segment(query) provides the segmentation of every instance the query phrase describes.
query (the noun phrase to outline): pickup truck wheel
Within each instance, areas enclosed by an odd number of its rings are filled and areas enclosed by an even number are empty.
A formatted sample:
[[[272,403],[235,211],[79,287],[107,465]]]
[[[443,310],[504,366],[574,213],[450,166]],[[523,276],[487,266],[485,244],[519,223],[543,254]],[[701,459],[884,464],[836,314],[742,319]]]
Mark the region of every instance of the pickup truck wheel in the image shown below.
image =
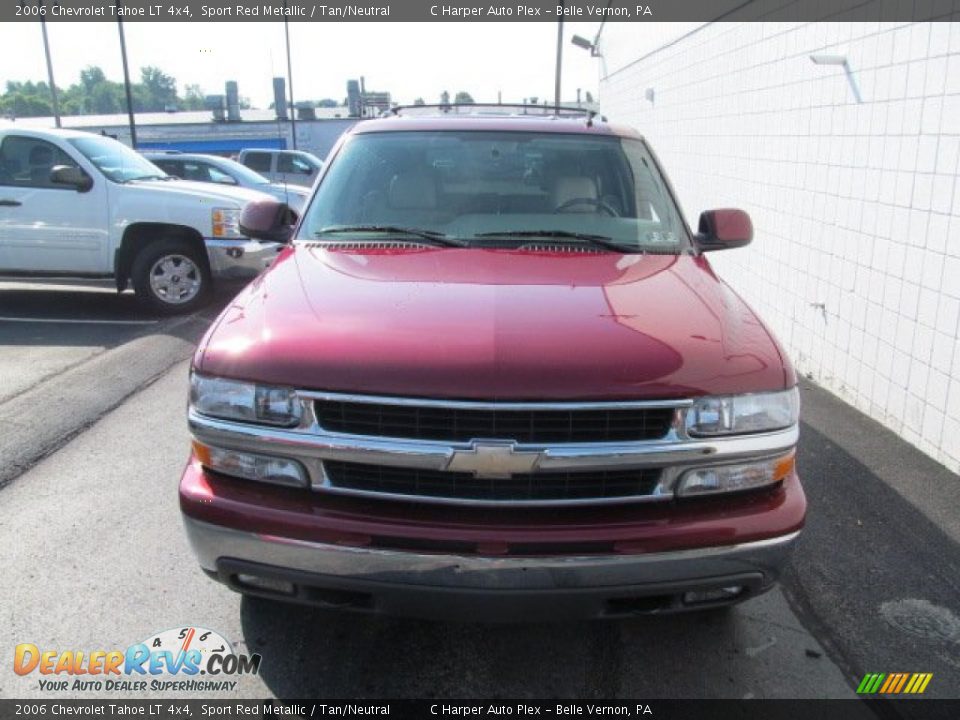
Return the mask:
[[[131,274],[136,295],[153,310],[166,314],[187,313],[202,305],[207,299],[211,283],[209,272],[195,249],[187,243],[179,240],[164,240],[146,245],[134,259]]]

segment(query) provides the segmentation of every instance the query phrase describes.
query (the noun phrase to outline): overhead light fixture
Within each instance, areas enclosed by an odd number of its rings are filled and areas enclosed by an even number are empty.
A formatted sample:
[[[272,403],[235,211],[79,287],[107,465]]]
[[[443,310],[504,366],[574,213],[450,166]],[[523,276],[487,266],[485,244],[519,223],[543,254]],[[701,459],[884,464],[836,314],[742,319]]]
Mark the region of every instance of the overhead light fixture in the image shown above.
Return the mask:
[[[591,57],[602,57],[597,42],[598,38],[595,38],[593,42],[579,35],[573,35],[571,38],[571,43],[579,48],[590,51]]]
[[[814,64],[821,65],[830,65],[842,67],[854,96],[856,102],[859,104],[863,102],[859,89],[854,76],[847,56],[839,54],[810,54],[810,59]]]
[[[581,36],[577,35],[573,35],[571,38],[571,43],[576,46],[586,50],[592,51],[595,48],[592,42]]]

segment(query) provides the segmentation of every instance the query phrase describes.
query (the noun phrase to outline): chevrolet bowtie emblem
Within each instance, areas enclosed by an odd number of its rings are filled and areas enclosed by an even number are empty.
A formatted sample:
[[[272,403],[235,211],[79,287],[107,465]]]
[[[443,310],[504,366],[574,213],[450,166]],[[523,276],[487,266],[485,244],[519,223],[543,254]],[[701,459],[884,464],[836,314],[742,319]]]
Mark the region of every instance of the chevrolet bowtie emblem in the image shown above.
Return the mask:
[[[509,478],[511,475],[529,473],[535,470],[541,458],[541,451],[519,451],[515,449],[515,443],[507,442],[473,441],[470,449],[454,450],[445,470],[453,472],[469,472],[480,478]]]

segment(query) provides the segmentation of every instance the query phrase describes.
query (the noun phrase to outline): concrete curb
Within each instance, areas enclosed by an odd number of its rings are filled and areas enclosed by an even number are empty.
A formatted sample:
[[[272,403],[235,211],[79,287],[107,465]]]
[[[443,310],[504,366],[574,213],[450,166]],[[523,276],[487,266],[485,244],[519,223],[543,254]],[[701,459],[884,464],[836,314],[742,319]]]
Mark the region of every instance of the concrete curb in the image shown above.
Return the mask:
[[[0,406],[0,427],[5,428],[0,438],[0,488],[8,484],[39,461],[61,447],[127,398],[150,384],[177,363],[189,358],[211,320],[200,316],[191,316],[166,322],[154,332],[98,354],[28,390],[16,395]]]

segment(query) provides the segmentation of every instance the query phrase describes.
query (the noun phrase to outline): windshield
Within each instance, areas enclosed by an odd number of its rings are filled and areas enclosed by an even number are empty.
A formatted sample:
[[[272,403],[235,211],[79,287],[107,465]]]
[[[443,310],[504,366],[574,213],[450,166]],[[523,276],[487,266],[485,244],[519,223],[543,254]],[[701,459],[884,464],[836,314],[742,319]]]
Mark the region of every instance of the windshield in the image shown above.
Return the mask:
[[[544,133],[457,131],[407,132],[356,134],[341,148],[324,178],[300,230],[299,238],[341,240],[355,229],[357,236],[378,227],[381,233],[401,228],[435,233],[474,246],[494,246],[554,243],[593,242],[632,252],[679,252],[687,248],[686,230],[654,162],[642,141],[626,138]]]
[[[93,136],[86,138],[72,138],[68,141],[75,147],[110,180],[121,183],[133,180],[167,177],[166,173],[141,155],[119,142],[108,137]]]
[[[216,167],[239,181],[242,185],[263,185],[270,184],[270,181],[262,175],[236,161],[226,158],[218,158]]]

